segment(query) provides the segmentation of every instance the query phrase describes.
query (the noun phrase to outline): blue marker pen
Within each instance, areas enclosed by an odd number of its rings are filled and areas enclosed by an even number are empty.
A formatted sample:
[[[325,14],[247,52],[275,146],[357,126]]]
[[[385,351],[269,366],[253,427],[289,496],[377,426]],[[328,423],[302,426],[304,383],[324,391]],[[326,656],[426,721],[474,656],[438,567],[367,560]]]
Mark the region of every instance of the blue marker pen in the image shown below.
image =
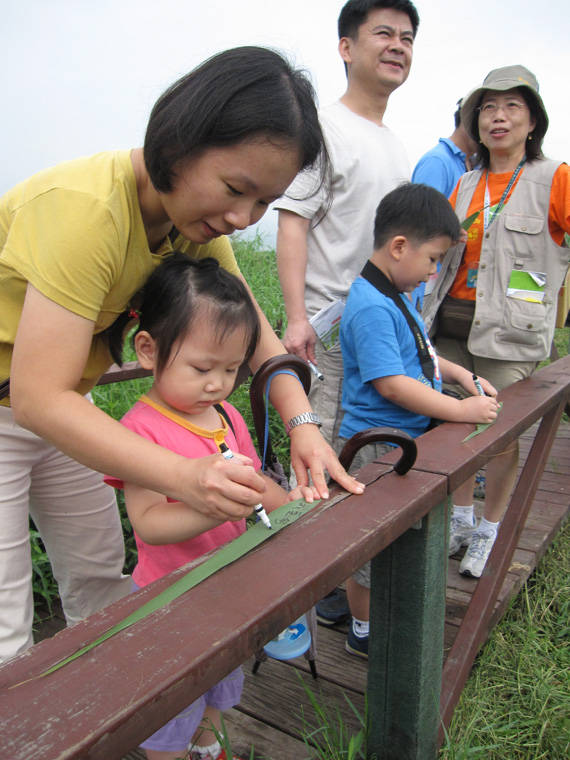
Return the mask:
[[[481,397],[486,395],[478,378],[476,374],[472,374],[472,378],[478,393]]]
[[[263,504],[258,504],[253,508],[256,513],[269,530],[272,528],[270,521],[265,510],[262,505]],[[223,457],[227,460],[234,458],[234,455],[230,448],[224,443],[220,443],[220,451]]]

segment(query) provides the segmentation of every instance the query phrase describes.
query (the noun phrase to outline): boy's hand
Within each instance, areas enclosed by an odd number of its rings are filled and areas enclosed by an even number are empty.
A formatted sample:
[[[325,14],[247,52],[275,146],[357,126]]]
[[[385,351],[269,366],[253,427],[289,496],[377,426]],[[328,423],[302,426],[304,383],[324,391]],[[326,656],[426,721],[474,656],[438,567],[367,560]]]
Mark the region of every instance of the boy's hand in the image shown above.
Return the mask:
[[[308,503],[312,503],[316,499],[320,498],[317,489],[313,486],[298,486],[291,490],[288,494],[288,502],[294,501],[298,499],[304,499]]]
[[[477,396],[479,395],[460,400],[461,417],[458,421],[478,424],[481,423],[493,423],[497,416],[499,407],[497,400],[493,397],[489,396]]]

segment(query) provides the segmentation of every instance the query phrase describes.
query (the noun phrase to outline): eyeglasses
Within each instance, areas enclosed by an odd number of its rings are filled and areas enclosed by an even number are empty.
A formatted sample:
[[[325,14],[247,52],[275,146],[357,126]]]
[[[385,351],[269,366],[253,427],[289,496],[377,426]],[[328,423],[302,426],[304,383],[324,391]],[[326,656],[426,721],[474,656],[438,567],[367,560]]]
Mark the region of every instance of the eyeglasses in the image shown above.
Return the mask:
[[[476,109],[481,114],[488,116],[494,116],[501,107],[508,115],[515,115],[525,108],[527,104],[513,100],[500,104],[490,101],[485,103]]]

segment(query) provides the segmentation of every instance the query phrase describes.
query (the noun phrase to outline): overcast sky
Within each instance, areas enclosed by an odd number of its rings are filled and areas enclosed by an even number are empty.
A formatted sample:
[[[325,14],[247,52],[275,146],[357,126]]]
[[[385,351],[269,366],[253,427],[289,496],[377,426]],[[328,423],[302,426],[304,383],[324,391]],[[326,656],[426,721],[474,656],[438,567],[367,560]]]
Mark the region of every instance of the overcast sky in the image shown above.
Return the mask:
[[[344,70],[337,49],[336,21],[344,0],[15,0],[3,3],[0,53],[3,75],[3,117],[0,124],[0,193],[40,169],[67,159],[104,150],[141,146],[150,109],[162,90],[214,52],[244,44],[268,45],[286,51],[292,60],[309,71],[323,105],[345,92]],[[399,136],[407,150],[412,168],[421,155],[453,130],[452,117],[457,99],[481,82],[491,68],[522,63],[536,74],[551,122],[544,145],[547,156],[563,160],[569,159],[570,108],[567,82],[570,69],[570,0],[417,0],[420,22],[410,78],[391,98],[384,122]],[[263,228],[272,236],[273,220]]]

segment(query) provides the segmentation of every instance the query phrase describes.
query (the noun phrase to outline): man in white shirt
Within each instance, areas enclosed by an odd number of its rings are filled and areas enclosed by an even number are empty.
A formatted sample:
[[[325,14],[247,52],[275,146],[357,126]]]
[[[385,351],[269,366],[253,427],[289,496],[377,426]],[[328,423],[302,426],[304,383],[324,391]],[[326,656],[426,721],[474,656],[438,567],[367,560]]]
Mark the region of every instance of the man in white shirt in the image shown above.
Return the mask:
[[[320,187],[316,186],[316,172],[299,175],[282,198],[275,205],[279,212],[277,243],[277,265],[287,313],[288,325],[283,341],[288,351],[316,364],[325,379],[313,381],[309,397],[313,409],[321,418],[323,436],[333,447],[337,441],[342,415],[341,405],[343,366],[337,328],[331,340],[320,340],[308,320],[336,301],[340,307],[346,300],[350,286],[372,254],[375,212],[382,198],[401,183],[410,179],[410,166],[403,146],[383,122],[390,94],[407,80],[412,62],[413,45],[419,22],[417,10],[410,0],[348,0],[338,18],[339,51],[347,73],[347,89],[340,99],[321,111],[321,120],[332,165],[330,181]],[[334,624],[353,615],[347,648],[353,653],[368,656],[368,595],[367,580],[358,578],[348,584],[350,611],[344,593],[337,589],[317,605],[317,614],[322,623]]]
[[[373,226],[376,209],[383,196],[410,177],[410,167],[403,146],[383,122],[390,94],[407,80],[411,65],[414,39],[419,22],[417,11],[409,0],[348,0],[339,16],[339,51],[347,72],[347,90],[341,98],[321,111],[321,119],[332,164],[332,174],[328,185],[315,188],[315,174],[305,173],[299,176],[275,205],[279,212],[277,243],[277,264],[286,307],[288,325],[283,341],[287,350],[315,363],[324,376],[324,381],[314,381],[310,396],[313,409],[322,419],[324,438],[334,446],[341,420],[342,358],[338,341],[328,350],[319,339],[309,321],[316,313],[338,299],[345,302],[351,282],[357,277],[373,250]]]

